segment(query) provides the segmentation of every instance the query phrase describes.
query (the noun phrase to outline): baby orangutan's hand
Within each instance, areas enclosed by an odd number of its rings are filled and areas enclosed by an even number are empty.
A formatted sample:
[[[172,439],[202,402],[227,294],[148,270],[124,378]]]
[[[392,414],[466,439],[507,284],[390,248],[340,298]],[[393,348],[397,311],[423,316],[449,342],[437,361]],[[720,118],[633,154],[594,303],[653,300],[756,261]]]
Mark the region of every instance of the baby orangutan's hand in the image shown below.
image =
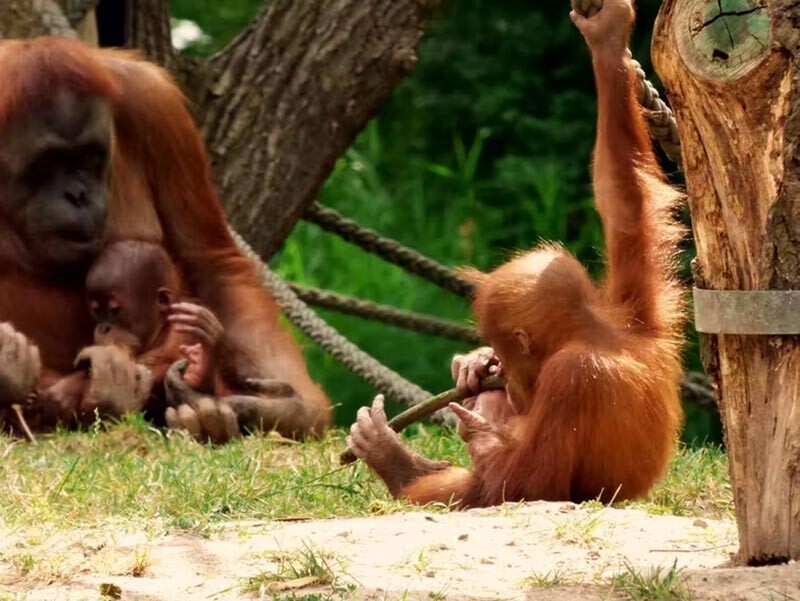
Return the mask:
[[[506,438],[502,430],[478,413],[467,409],[457,403],[450,403],[449,407],[460,419],[459,433],[468,446],[469,453],[476,468],[480,469],[486,462],[487,458],[496,450],[506,444]]]

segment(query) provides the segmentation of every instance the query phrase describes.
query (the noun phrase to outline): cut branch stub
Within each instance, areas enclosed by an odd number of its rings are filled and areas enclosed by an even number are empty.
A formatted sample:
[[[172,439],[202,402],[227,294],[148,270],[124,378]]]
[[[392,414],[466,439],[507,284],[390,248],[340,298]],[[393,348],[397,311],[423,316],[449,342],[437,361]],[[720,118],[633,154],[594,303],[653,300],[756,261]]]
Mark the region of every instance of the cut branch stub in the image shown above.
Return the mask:
[[[771,24],[765,0],[686,0],[680,12],[680,20],[685,21],[676,27],[676,35],[681,56],[687,67],[697,75],[725,81],[740,77],[756,67],[766,55],[771,41]]]

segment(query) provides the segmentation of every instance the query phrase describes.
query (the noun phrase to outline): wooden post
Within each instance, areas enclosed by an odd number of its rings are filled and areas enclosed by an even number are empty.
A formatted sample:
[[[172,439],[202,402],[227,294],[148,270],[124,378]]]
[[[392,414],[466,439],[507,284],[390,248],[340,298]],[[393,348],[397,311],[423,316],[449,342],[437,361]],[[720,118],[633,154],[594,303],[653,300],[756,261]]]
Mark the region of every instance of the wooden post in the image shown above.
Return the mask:
[[[800,289],[800,80],[800,3],[788,0],[664,0],[653,40],[653,58],[677,117],[696,247],[698,287],[720,290]],[[706,340],[704,361],[719,388],[721,414],[725,428],[740,539],[740,562],[751,564],[771,563],[800,558],[800,339],[796,336],[736,335],[722,334]]]

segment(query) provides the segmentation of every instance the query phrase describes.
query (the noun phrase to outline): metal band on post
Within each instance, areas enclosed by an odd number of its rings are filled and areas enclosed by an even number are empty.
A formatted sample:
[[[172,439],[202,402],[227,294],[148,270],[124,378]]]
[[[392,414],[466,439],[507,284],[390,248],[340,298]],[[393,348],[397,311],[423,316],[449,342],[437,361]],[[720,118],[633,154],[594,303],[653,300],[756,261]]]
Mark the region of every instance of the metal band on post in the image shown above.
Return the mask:
[[[777,290],[745,291],[709,290],[693,288],[695,325],[698,332],[712,334],[755,335],[791,335],[800,334],[800,290]]]

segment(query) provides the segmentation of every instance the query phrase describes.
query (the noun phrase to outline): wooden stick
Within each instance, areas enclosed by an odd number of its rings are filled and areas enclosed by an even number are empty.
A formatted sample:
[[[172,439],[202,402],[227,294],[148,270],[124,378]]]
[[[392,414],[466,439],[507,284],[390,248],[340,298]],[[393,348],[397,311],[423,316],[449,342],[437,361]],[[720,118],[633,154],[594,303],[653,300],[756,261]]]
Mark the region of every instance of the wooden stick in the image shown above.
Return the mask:
[[[37,444],[37,440],[30,429],[25,419],[20,404],[13,404],[12,408],[18,420],[23,431],[28,438],[32,444]]]
[[[388,423],[389,427],[396,432],[400,432],[410,425],[446,407],[452,402],[458,402],[473,395],[469,393],[465,396],[455,389],[451,389],[430,398],[410,408],[391,419]],[[505,388],[506,382],[504,376],[488,376],[481,381],[481,391],[496,390]],[[340,464],[344,465],[357,461],[356,457],[349,448],[340,455]]]

